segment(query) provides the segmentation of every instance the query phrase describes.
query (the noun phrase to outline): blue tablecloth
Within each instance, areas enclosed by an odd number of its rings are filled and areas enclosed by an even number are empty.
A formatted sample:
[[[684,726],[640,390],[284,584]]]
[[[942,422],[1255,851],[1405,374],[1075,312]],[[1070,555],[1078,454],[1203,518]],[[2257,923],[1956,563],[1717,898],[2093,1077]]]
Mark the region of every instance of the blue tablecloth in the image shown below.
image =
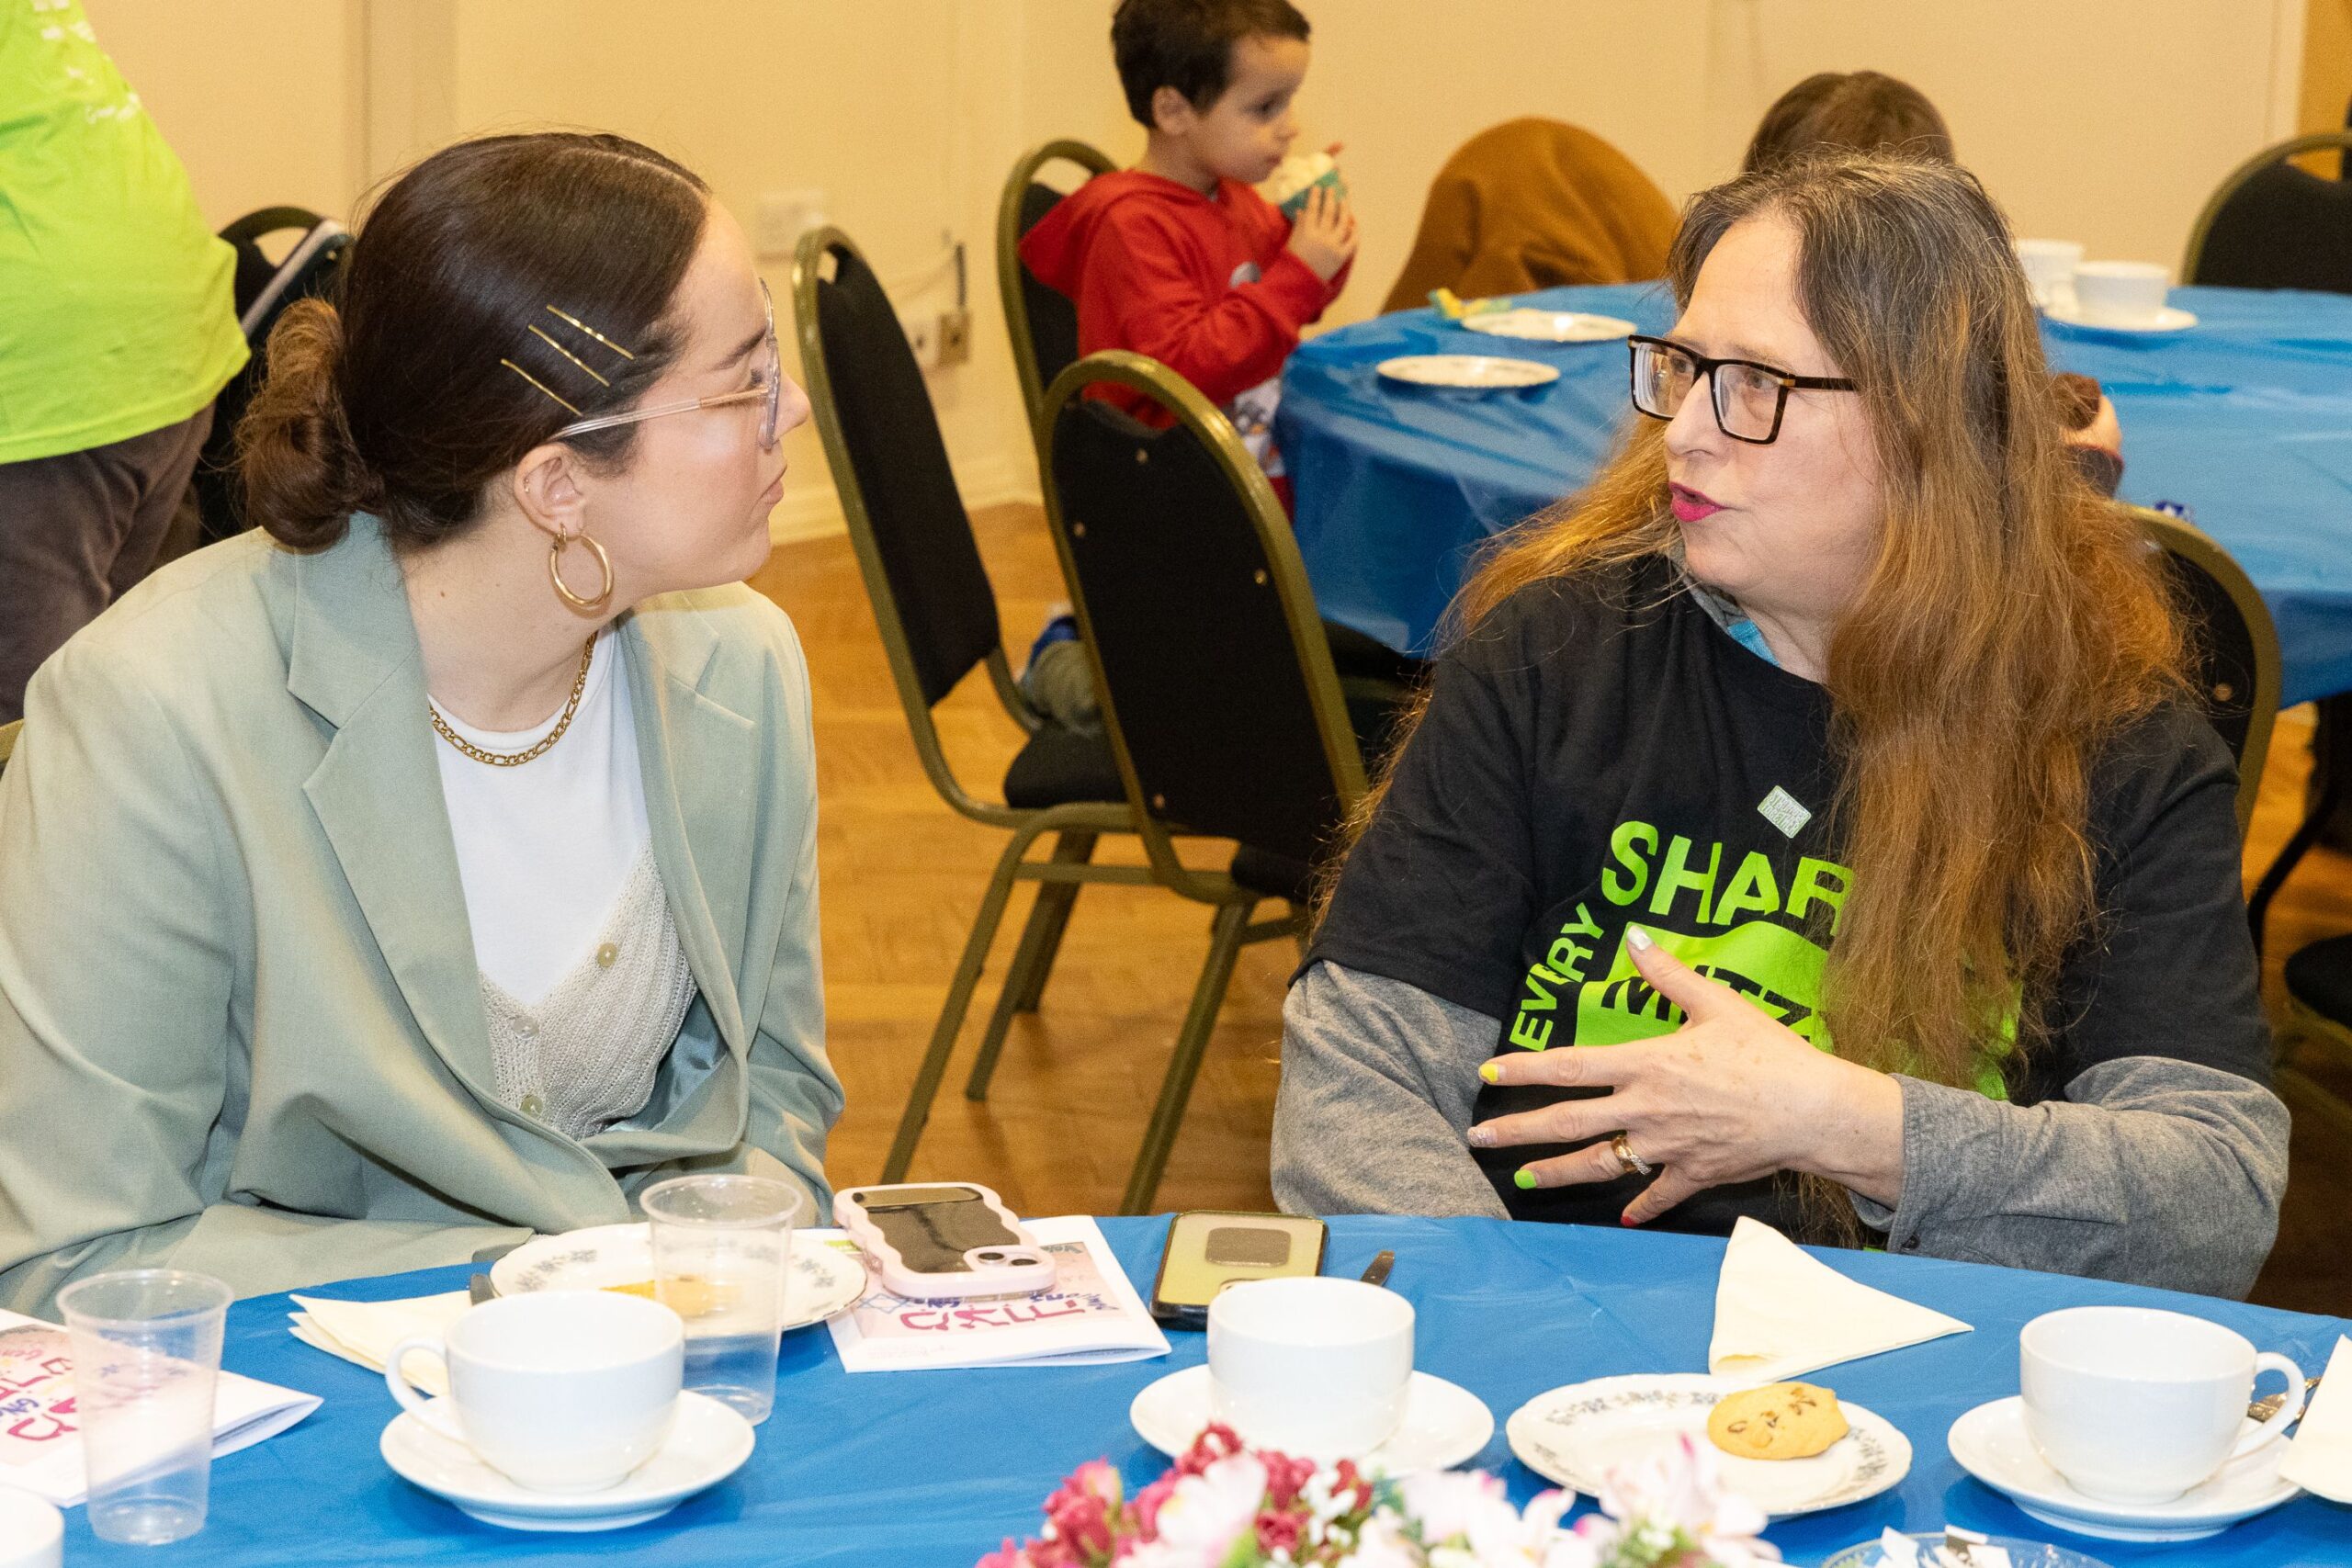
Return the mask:
[[[1202,1337],[1176,1334],[1170,1359],[1103,1367],[846,1374],[818,1328],[786,1337],[775,1413],[743,1471],[657,1522],[599,1535],[514,1534],[480,1525],[393,1475],[379,1460],[377,1438],[396,1410],[379,1377],[301,1345],[287,1334],[287,1298],[270,1296],[233,1307],[223,1359],[232,1370],[325,1396],[325,1406],[295,1429],[214,1465],[210,1522],[201,1534],[164,1552],[96,1543],[80,1509],[69,1514],[67,1563],[211,1568],[484,1562],[726,1568],[756,1564],[856,1564],[863,1568],[966,1568],[1003,1536],[1035,1531],[1045,1495],[1079,1462],[1108,1454],[1135,1487],[1166,1468],[1127,1426],[1128,1402],[1152,1380],[1204,1359]],[[1603,1374],[1703,1371],[1722,1241],[1672,1235],[1472,1221],[1368,1218],[1334,1221],[1326,1270],[1353,1275],[1383,1247],[1398,1254],[1391,1283],[1418,1305],[1418,1365],[1476,1392],[1497,1416],[1497,1437],[1476,1462],[1504,1474],[1521,1502],[1544,1485],[1509,1455],[1500,1425],[1515,1407],[1544,1390]],[[2048,1540],[2052,1533],[1962,1473],[1946,1454],[1945,1433],[1965,1409],[2018,1392],[2017,1331],[2031,1315],[2066,1304],[2127,1303],[2167,1304],[2219,1320],[2317,1372],[2346,1322],[2060,1277],[1876,1254],[1825,1254],[1844,1273],[1966,1318],[1975,1332],[1829,1370],[1820,1381],[1898,1424],[1915,1446],[1914,1467],[1898,1488],[1873,1500],[1777,1525],[1769,1533],[1792,1564],[1811,1564],[1891,1525],[1928,1529],[1945,1522]],[[2352,1511],[2306,1496],[2203,1543],[2167,1549],[2075,1541],[2116,1566],[2161,1561],[2208,1568],[2352,1562]],[[1165,1219],[1111,1220],[1102,1224],[1132,1278],[1148,1289],[1166,1228]],[[330,1287],[313,1294],[386,1299],[462,1287],[464,1269],[439,1269]]]
[[[1386,316],[1324,334],[1302,345],[1287,367],[1276,434],[1296,491],[1296,535],[1323,614],[1400,649],[1423,653],[1473,552],[1497,532],[1581,486],[1632,418],[1623,344],[1554,345],[1468,333],[1424,310]],[[2171,299],[2199,316],[2199,326],[2177,334],[2130,334],[2044,325],[2053,365],[2098,377],[2113,398],[2124,430],[2125,500],[2177,502],[2238,558],[2273,611],[2284,655],[2286,704],[2352,689],[2352,296],[2184,288]],[[1523,392],[1474,393],[1388,384],[1374,367],[1393,355],[1504,352],[1558,365],[1559,381]],[[1672,321],[1671,299],[1655,284],[1555,289],[1527,297],[1533,304],[1612,314],[1661,333]]]

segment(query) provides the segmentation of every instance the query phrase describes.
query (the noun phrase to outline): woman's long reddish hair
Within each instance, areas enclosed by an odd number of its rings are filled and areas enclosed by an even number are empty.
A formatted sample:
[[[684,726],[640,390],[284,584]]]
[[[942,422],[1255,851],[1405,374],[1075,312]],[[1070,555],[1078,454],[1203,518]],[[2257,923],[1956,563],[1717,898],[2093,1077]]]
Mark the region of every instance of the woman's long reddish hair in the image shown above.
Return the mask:
[[[1797,279],[1802,311],[1838,369],[1858,382],[1883,474],[1883,513],[1876,560],[1828,644],[1825,677],[1844,784],[1829,821],[1852,878],[1824,979],[1824,1008],[1840,1056],[1952,1085],[1970,1084],[2016,1020],[2018,1046],[2030,1051],[2052,1023],[2045,1015],[2061,958],[2097,921],[2087,795],[2094,761],[2116,732],[2181,689],[2181,627],[2134,524],[2080,480],[2066,453],[2032,306],[2001,214],[1972,175],[1950,165],[1851,154],[1748,174],[1692,198],[1669,256],[1670,284],[1683,305],[1708,254],[1734,223],[1771,217],[1792,226],[1802,246]],[[1453,620],[1465,633],[1526,584],[1679,552],[1679,529],[1668,508],[1664,426],[1644,421],[1585,492],[1506,535],[1461,592]],[[1356,814],[1357,829],[1378,808],[1376,793]]]

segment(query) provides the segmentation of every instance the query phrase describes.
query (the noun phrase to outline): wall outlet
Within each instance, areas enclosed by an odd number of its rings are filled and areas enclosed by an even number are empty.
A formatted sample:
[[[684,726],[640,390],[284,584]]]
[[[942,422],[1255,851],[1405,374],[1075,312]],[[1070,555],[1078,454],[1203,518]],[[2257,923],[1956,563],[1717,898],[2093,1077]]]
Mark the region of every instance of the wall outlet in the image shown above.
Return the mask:
[[[820,188],[764,193],[758,200],[755,228],[757,253],[762,259],[788,260],[794,256],[799,237],[808,231],[824,226],[828,220],[825,209],[825,193]]]
[[[941,344],[940,316],[925,312],[913,315],[901,315],[900,322],[918,366],[925,371],[938,368],[942,363],[940,355]]]
[[[971,356],[971,320],[969,310],[959,307],[943,310],[938,319],[938,364],[944,367],[962,365],[968,362]]]

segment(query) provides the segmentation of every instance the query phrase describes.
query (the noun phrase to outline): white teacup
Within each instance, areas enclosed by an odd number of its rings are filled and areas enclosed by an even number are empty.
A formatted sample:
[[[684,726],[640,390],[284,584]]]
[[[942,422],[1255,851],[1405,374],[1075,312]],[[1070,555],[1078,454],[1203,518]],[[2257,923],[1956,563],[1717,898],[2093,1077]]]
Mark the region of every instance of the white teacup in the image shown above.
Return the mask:
[[[1218,1292],[1209,1306],[1207,1334],[1212,1414],[1250,1445],[1322,1461],[1361,1456],[1390,1438],[1401,1424],[1413,1360],[1414,1308],[1401,1294],[1357,1280],[1316,1277],[1238,1281]]]
[[[2154,1504],[2174,1499],[2211,1477],[2226,1462],[2283,1437],[2303,1404],[2303,1373],[2285,1355],[2257,1352],[2244,1337],[2207,1320],[2175,1312],[2138,1307],[2082,1307],[2049,1313],[2028,1323],[2019,1339],[2025,1429],[2043,1458],[2077,1490],[2089,1496],[2124,1503]],[[2283,1372],[2289,1382],[2287,1404],[2257,1428],[2239,1436],[2256,1380],[2266,1369]]]
[[[615,1485],[660,1450],[674,1422],[683,1375],[684,1333],[678,1314],[659,1303],[630,1295],[594,1291],[537,1292],[497,1299],[468,1309],[443,1336],[413,1336],[393,1348],[384,1378],[395,1399],[420,1420],[473,1450],[483,1461],[526,1488],[555,1493],[584,1493]],[[413,1353],[435,1355],[446,1366],[457,1420],[452,1430],[401,1372],[403,1359]]]
[[[2073,279],[2084,257],[2085,246],[2080,243],[2060,240],[2027,238],[2017,240],[2013,244],[2037,305],[2070,304],[2074,299]]]
[[[2165,307],[2170,274],[2165,266],[2152,262],[2082,262],[2074,268],[2073,288],[2077,311],[2085,321],[2119,325],[2144,324],[2155,321]]]

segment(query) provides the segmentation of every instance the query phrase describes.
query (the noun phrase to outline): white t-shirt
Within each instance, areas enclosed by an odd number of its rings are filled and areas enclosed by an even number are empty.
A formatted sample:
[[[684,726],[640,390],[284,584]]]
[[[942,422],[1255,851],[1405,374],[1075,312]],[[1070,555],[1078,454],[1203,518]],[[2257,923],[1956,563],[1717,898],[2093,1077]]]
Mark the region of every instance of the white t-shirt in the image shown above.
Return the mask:
[[[524,1007],[535,1007],[598,942],[650,835],[633,722],[628,671],[608,629],[599,636],[579,708],[568,731],[545,754],[517,767],[500,767],[475,761],[436,735],[435,749],[480,972]],[[435,709],[457,734],[487,750],[508,752],[526,749],[553,729],[561,711],[526,732],[491,732],[469,727],[435,704]]]

